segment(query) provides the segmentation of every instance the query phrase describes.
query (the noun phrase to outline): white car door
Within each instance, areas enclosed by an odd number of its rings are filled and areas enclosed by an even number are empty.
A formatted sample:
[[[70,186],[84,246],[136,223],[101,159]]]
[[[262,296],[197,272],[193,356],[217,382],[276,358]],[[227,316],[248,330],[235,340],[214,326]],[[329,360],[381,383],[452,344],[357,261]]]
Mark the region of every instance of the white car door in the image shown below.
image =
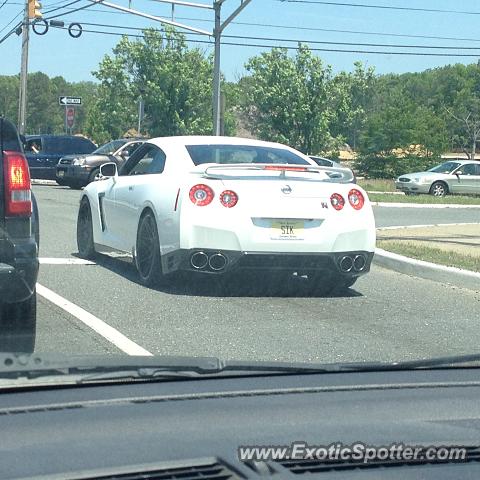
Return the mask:
[[[166,155],[160,148],[152,144],[146,144],[138,150],[138,156],[136,153],[126,164],[122,170],[114,189],[114,205],[112,219],[113,227],[120,240],[122,250],[129,252],[135,244],[139,217],[146,200],[150,199],[153,191],[157,188],[155,179],[160,182],[159,175],[164,171]]]

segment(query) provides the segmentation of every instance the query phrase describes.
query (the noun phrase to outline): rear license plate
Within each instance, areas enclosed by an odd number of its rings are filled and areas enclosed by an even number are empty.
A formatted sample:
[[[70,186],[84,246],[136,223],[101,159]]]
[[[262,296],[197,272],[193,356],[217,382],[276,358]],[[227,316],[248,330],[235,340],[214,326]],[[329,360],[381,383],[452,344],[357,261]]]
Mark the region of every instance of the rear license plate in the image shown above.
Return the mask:
[[[304,220],[273,220],[271,225],[270,234],[272,240],[304,240]]]
[[[61,170],[59,170],[58,173],[58,177],[62,177],[65,176],[65,171]]]

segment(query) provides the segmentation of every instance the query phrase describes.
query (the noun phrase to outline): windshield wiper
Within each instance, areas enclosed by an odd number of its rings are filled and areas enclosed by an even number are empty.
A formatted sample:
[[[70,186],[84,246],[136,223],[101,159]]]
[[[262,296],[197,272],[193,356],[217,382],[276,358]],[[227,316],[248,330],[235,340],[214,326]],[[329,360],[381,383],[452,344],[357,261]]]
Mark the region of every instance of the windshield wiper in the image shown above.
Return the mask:
[[[188,357],[92,356],[73,356],[65,358],[57,355],[30,355],[0,354],[0,380],[34,380],[48,377],[56,379],[60,383],[84,383],[130,381],[157,381],[175,379],[190,379],[236,375],[234,376],[297,374],[386,371],[401,370],[412,370],[436,368],[446,368],[454,366],[480,366],[480,354],[475,354],[395,362],[365,362],[313,364],[308,363],[224,361],[214,357]]]

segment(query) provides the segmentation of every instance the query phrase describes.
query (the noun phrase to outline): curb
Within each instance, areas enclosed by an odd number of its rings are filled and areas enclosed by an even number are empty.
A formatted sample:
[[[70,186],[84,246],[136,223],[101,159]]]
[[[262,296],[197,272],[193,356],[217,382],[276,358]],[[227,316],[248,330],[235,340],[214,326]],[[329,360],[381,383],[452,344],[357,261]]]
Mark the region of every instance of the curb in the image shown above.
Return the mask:
[[[380,231],[398,230],[409,229],[427,228],[436,227],[444,227],[461,226],[480,225],[480,222],[464,222],[460,223],[454,223],[432,224],[425,224],[397,226],[379,227],[375,230]]]
[[[472,205],[450,204],[424,204],[406,203],[384,202],[371,202],[372,206],[386,207],[395,208],[412,208],[435,209],[449,208],[452,209],[480,209],[480,205]]]
[[[454,267],[449,267],[404,256],[386,251],[382,249],[376,248],[373,261],[376,265],[408,275],[456,286],[460,288],[465,288],[480,292],[480,273],[478,273]]]

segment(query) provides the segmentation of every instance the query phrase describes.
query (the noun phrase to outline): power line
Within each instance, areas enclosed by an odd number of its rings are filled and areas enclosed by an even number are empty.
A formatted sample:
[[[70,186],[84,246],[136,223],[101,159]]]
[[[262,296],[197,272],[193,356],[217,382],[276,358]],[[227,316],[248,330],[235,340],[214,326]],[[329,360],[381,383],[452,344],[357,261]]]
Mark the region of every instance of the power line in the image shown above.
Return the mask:
[[[87,4],[81,7],[74,9],[66,13],[64,12],[47,18],[44,20],[49,20],[62,17],[63,16],[83,10],[87,9],[93,6],[95,4],[93,3],[87,3]],[[78,2],[82,0],[75,0],[68,5],[70,5]]]
[[[234,21],[232,24],[244,26],[263,27],[301,31],[316,31],[334,33],[344,33],[371,36],[399,37],[408,38],[435,40],[448,40],[457,41],[480,42],[480,38],[477,39],[465,37],[437,36],[426,35],[404,34],[389,33],[374,31],[361,31],[355,30],[333,29],[314,27],[308,27],[274,24],[250,22],[238,22]],[[214,23],[213,20],[204,19],[189,17],[183,17],[177,16],[177,20],[196,21],[206,23]],[[122,12],[107,10],[92,9],[89,11],[111,14],[126,14],[126,12]],[[73,11],[76,9],[66,9]]]
[[[68,3],[65,5],[58,6],[55,8],[53,8],[44,12],[45,15],[55,11],[57,11],[64,8],[69,6],[80,2],[82,0],[73,0],[72,2]],[[59,2],[59,3],[50,6],[55,6],[64,2]],[[70,10],[74,10],[76,9],[72,9]]]
[[[387,44],[368,43],[348,42],[322,41],[302,39],[296,39],[280,38],[232,35],[224,34],[223,38],[239,39],[263,41],[270,41],[296,43],[311,44],[337,45],[350,46],[373,47],[402,48],[453,50],[475,50],[480,52],[480,47],[473,47],[438,45],[434,46],[424,45]],[[132,27],[120,25],[86,22],[77,22],[83,25],[130,30],[142,31],[146,28],[136,27]],[[185,35],[203,35],[195,32],[190,32]]]
[[[365,54],[388,55],[413,56],[447,57],[473,57],[478,58],[480,54],[474,54],[452,53],[413,52],[385,51],[360,50],[356,49],[341,49],[309,47],[310,51],[316,51],[340,53],[352,53]],[[238,43],[239,42],[222,42],[222,45],[236,46],[241,47],[270,48],[281,48],[289,50],[298,50],[298,46],[286,46],[270,44]],[[131,34],[120,32],[112,32],[96,30],[83,29],[83,32],[115,36],[125,36],[135,38],[145,38],[145,36],[140,34]],[[207,44],[213,47],[213,42],[208,40],[186,39],[186,42],[198,44]],[[68,29],[65,27],[55,27],[53,28]]]
[[[3,3],[0,4],[0,9],[5,6],[5,5],[8,1],[9,0],[4,0]]]
[[[435,9],[416,7],[404,7],[385,5],[375,5],[352,3],[346,3],[329,1],[319,0],[275,0],[284,3],[314,4],[323,5],[328,5],[341,6],[352,7],[371,8],[392,10],[411,11],[415,11],[437,13],[462,14],[473,15],[480,15],[480,12],[468,11],[449,10],[439,9]]]
[[[23,8],[16,16],[1,29],[0,28],[0,33],[1,33],[16,20],[19,16],[23,14]]]

